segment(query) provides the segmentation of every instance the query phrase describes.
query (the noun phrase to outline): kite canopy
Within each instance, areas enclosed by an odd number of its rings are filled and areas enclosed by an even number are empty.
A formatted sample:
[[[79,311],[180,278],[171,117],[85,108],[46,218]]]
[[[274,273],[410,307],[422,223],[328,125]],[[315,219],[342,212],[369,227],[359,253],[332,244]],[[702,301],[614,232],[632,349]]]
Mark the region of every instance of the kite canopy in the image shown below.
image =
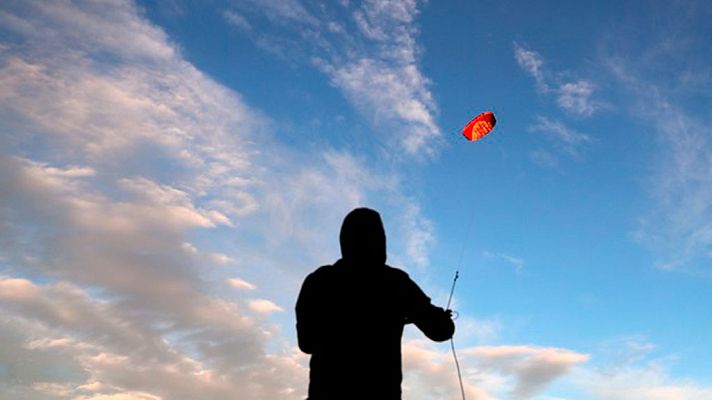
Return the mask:
[[[493,112],[488,111],[478,115],[467,124],[462,131],[462,134],[470,141],[475,141],[480,139],[486,135],[492,130],[496,123],[496,119]]]

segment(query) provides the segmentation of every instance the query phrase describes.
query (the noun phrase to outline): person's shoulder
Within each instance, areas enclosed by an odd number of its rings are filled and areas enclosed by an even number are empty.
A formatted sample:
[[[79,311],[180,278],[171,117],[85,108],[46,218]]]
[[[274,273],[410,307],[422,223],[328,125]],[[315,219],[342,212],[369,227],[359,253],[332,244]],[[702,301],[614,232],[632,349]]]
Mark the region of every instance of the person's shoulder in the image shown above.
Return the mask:
[[[430,302],[430,300],[415,281],[411,278],[407,272],[398,268],[387,266],[388,274],[390,275],[389,279],[394,288],[397,290],[403,291],[411,301],[424,302]]]
[[[311,292],[321,290],[321,288],[328,284],[330,272],[332,267],[331,265],[324,265],[319,267],[307,275],[304,279],[302,286],[302,292]]]
[[[322,279],[329,276],[333,274],[335,270],[335,266],[331,264],[323,265],[315,269],[314,271],[307,275],[306,280],[317,280]]]
[[[386,268],[387,274],[396,279],[403,280],[410,280],[410,278],[409,274],[405,271],[401,269],[387,265],[385,266]]]

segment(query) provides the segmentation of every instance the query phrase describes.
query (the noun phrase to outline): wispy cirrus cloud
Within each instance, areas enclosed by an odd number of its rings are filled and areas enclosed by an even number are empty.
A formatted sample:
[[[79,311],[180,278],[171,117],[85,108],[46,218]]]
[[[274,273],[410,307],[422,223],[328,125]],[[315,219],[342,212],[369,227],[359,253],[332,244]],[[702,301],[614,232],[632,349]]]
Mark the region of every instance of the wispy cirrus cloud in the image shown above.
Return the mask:
[[[378,60],[364,58],[354,62],[334,67],[330,65],[324,67],[325,72],[330,75],[334,84],[345,92],[346,96],[358,107],[369,115],[377,125],[398,128],[393,131],[408,131],[408,135],[401,136],[401,144],[411,155],[421,151],[432,152],[431,141],[439,136],[439,129],[435,124],[433,115],[434,105],[431,94],[426,88],[426,79],[414,65],[394,66]]]
[[[522,68],[534,78],[536,83],[537,89],[542,92],[546,92],[550,90],[545,78],[543,68],[544,61],[541,55],[534,51],[526,49],[517,43],[515,41],[514,46],[514,50],[515,58],[520,67]]]
[[[712,10],[703,2],[692,2],[688,4],[670,3],[641,16],[650,24],[665,15],[678,14],[686,17],[668,21],[659,29],[653,30],[645,43],[627,35],[616,35],[609,38],[601,57],[601,62],[615,84],[621,97],[620,110],[644,126],[643,137],[650,138],[646,143],[653,151],[647,177],[642,186],[649,196],[648,207],[640,212],[638,226],[633,233],[633,237],[652,252],[656,268],[710,276],[709,262],[712,257],[712,165],[712,120],[709,113],[710,95],[704,88],[712,85],[712,78],[709,74],[709,61],[705,50],[709,45],[703,38],[709,37],[710,27],[707,22],[712,14]],[[695,76],[695,84],[691,85],[686,80],[686,76]]]
[[[417,29],[415,19],[418,13],[418,3],[412,0],[390,1],[370,0],[365,2],[352,13],[360,31],[352,34],[360,41],[365,42],[367,48],[372,49],[347,57],[343,62],[336,59],[326,60],[325,72],[331,77],[333,83],[344,91],[347,96],[360,108],[369,114],[376,123],[397,124],[404,124],[409,134],[400,144],[411,154],[430,153],[435,150],[436,139],[440,136],[440,130],[435,121],[437,108],[429,88],[430,81],[422,74],[417,63],[418,48],[416,44]],[[404,130],[403,125],[398,130]]]
[[[280,36],[252,36],[257,44],[263,43],[265,47],[278,54],[284,55],[285,51],[275,51],[286,42],[294,44],[286,47],[301,49],[305,54],[300,55],[329,77],[330,81],[374,126],[387,144],[399,146],[410,155],[433,156],[439,147],[440,129],[435,120],[438,111],[436,103],[430,90],[430,81],[422,72],[418,64],[417,28],[416,20],[419,10],[417,1],[409,0],[388,1],[368,0],[353,6],[347,3],[338,6],[338,13],[329,7],[310,6],[300,2],[298,8],[307,14],[302,17],[288,19],[292,22],[287,34]],[[284,15],[269,3],[264,5],[245,8],[247,12],[261,11],[262,15]],[[348,12],[349,21],[338,21],[333,15]],[[390,135],[394,132],[409,131],[408,135]],[[264,44],[264,40],[272,41],[272,45]],[[276,24],[277,18],[270,18]]]
[[[577,157],[579,148],[584,145],[592,142],[593,140],[589,135],[578,132],[568,127],[563,123],[559,121],[553,120],[543,116],[535,116],[536,123],[529,128],[531,132],[540,132],[544,134],[558,147],[563,151],[571,156]]]
[[[580,117],[588,117],[605,108],[605,104],[601,101],[592,99],[596,86],[593,82],[583,79],[571,82],[564,81],[546,68],[544,58],[537,52],[526,48],[515,42],[514,47],[515,58],[520,67],[534,79],[538,91],[548,96],[555,96],[557,105],[568,114]],[[564,122],[539,115],[535,117],[535,123],[529,127],[529,131],[543,133],[559,151],[564,153],[570,157],[579,158],[579,149],[594,140],[587,134],[579,132],[567,126]],[[547,168],[557,168],[560,164],[558,155],[549,149],[537,148],[529,152],[530,160],[540,166]]]
[[[539,133],[543,134],[548,140],[558,151],[573,159],[580,159],[580,153],[581,149],[595,141],[589,135],[576,131],[560,121],[541,116],[536,116],[534,124],[529,127],[529,132]],[[555,168],[559,165],[559,156],[551,150],[543,148],[539,148],[531,151],[529,155],[531,160],[542,167]]]
[[[525,262],[521,257],[517,257],[509,254],[487,251],[483,252],[483,256],[488,259],[495,260],[503,261],[513,266],[516,271],[520,271],[524,266]]]
[[[240,14],[234,11],[230,10],[226,10],[223,14],[224,18],[226,19],[228,23],[242,30],[249,31],[253,29],[252,26],[246,18]]]
[[[556,103],[564,111],[572,115],[582,117],[588,117],[596,112],[606,108],[606,104],[599,100],[592,98],[597,85],[589,80],[583,79],[571,82],[567,82],[545,68],[544,58],[537,52],[526,48],[515,42],[514,47],[514,55],[519,66],[535,80],[537,90],[541,93],[556,96]]]
[[[561,108],[575,115],[584,116],[589,116],[601,108],[600,104],[592,100],[592,95],[595,88],[594,84],[589,81],[584,80],[580,80],[575,82],[561,84],[558,92],[557,103]]]
[[[654,83],[649,82],[632,71],[626,64],[619,60],[608,65],[611,72],[635,99],[629,112],[649,124],[651,130],[656,132],[661,141],[660,154],[649,182],[649,192],[654,202],[647,215],[641,217],[639,228],[634,232],[634,236],[656,253],[658,267],[667,270],[683,270],[690,269],[706,273],[703,265],[709,260],[712,249],[712,205],[712,143],[707,115],[692,114],[671,99],[670,94]]]
[[[247,0],[243,2],[248,4],[250,8],[257,9],[262,12],[273,22],[281,24],[295,24],[318,25],[319,21],[305,5],[299,0]]]

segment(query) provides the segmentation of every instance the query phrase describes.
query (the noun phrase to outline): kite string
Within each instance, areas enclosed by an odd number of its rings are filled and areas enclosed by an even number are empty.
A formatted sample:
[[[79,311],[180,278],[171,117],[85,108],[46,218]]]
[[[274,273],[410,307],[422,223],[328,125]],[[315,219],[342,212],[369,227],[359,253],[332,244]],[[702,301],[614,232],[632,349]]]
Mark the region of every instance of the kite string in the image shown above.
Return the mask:
[[[446,309],[447,310],[451,309],[450,308],[451,301],[453,296],[456,282],[459,277],[459,270],[457,270],[454,277],[450,293],[447,304]]]
[[[459,271],[463,260],[466,248],[467,240],[468,242],[470,232],[474,223],[475,209],[474,207],[469,207],[471,208],[467,228],[465,234],[463,238],[456,270]]]
[[[451,302],[453,297],[456,283],[459,277],[459,272],[464,256],[467,240],[474,221],[474,207],[470,213],[466,234],[463,237],[461,249],[456,270],[447,304],[446,309],[450,309]],[[462,400],[466,400],[464,386],[460,367],[454,343],[454,337],[450,337],[451,348],[456,368],[462,399]]]
[[[453,296],[456,282],[459,277],[459,272],[464,256],[469,235],[473,225],[475,213],[475,208],[470,206],[470,214],[465,235],[463,236],[461,249],[450,293],[448,300],[446,309],[449,310]],[[452,353],[456,367],[461,392],[462,400],[466,400],[464,386],[460,367],[454,343],[454,339],[452,336],[450,339]],[[458,138],[461,136],[456,133]]]
[[[450,342],[453,356],[456,367],[459,382],[460,386],[461,395],[463,400],[466,400],[463,382],[462,378],[461,371],[458,359],[456,352],[453,338],[451,336]]]
[[[466,400],[463,383],[461,371],[454,343],[454,335],[450,339],[450,343],[454,361],[455,363],[462,399]],[[454,292],[456,282],[459,277],[459,270],[457,270],[452,285],[449,298],[448,300],[446,309],[449,309]]]

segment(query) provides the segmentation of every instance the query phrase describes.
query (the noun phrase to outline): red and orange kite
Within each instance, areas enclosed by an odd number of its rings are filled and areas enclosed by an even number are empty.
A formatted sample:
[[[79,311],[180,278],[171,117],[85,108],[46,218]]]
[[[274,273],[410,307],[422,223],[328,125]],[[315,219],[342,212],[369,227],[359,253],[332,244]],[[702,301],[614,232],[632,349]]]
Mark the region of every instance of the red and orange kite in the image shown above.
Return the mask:
[[[490,132],[496,124],[496,119],[493,112],[487,111],[475,117],[463,128],[462,133],[468,140],[473,141],[479,140]]]

